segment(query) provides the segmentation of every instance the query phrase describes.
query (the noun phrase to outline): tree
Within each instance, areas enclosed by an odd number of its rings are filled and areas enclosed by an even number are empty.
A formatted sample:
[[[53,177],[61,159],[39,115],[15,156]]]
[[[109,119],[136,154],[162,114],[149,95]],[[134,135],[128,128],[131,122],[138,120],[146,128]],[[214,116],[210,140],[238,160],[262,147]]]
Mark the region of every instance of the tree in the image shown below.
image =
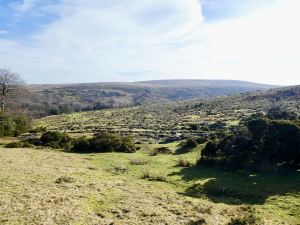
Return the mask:
[[[14,73],[9,70],[0,68],[0,90],[1,112],[4,112],[6,104],[7,98],[8,98],[10,93],[15,93],[13,92],[18,91],[24,82],[23,81],[18,74]]]

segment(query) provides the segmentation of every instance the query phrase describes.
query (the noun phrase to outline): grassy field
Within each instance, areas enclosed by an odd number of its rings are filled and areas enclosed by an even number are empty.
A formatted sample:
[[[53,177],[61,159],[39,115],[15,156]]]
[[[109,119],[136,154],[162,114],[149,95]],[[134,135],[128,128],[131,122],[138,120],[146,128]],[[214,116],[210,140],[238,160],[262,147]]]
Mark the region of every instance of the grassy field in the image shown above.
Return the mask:
[[[182,155],[167,155],[149,156],[148,152],[158,145],[141,145],[143,149],[133,154],[112,153],[100,154],[76,154],[46,149],[10,149],[0,148],[0,224],[63,224],[85,225],[94,224],[201,224],[227,224],[231,219],[254,215],[261,224],[299,224],[300,218],[300,178],[299,174],[284,177],[252,175],[240,173],[229,173],[196,167],[178,167],[178,161],[183,158],[194,164],[202,147],[201,145],[192,152]],[[175,142],[167,146],[174,151],[177,147]]]

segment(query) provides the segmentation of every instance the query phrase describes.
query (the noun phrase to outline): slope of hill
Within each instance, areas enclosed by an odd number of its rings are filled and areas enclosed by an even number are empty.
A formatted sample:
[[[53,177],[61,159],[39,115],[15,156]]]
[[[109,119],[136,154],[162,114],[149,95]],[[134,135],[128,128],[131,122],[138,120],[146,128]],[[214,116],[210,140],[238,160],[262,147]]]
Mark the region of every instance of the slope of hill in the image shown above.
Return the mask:
[[[271,225],[275,224],[298,225],[299,221],[300,176],[299,172],[281,176],[277,175],[254,173],[249,174],[243,171],[233,172],[226,172],[217,169],[193,166],[199,158],[205,143],[209,140],[218,139],[231,130],[242,120],[256,113],[264,113],[274,107],[281,107],[300,116],[299,97],[300,86],[296,86],[262,91],[203,99],[161,104],[155,104],[117,109],[110,109],[61,115],[48,117],[37,120],[35,126],[42,126],[50,130],[65,131],[74,137],[83,136],[90,136],[95,132],[101,130],[123,134],[130,134],[135,140],[140,150],[133,154],[109,153],[80,154],[62,153],[55,151],[44,156],[45,151],[35,150],[41,152],[33,161],[24,150],[7,151],[2,163],[4,168],[10,167],[18,169],[25,157],[35,163],[27,174],[38,174],[43,182],[55,190],[55,196],[63,193],[70,197],[71,201],[67,206],[85,205],[93,205],[88,209],[92,219],[98,220],[113,219],[116,224],[218,224],[222,225],[237,224],[260,224]],[[73,183],[68,183],[70,189],[54,189],[58,185],[47,178],[53,176],[58,178],[67,173]],[[201,144],[191,150],[183,145],[188,138]],[[47,175],[45,179],[39,174],[43,169],[41,161],[49,158],[47,166]],[[160,154],[153,156],[153,152],[160,148],[169,149],[173,154]],[[60,212],[66,208],[62,206],[45,204],[55,212]],[[71,196],[76,189],[80,194],[81,198]],[[191,166],[180,166],[179,162],[190,162]],[[75,167],[81,168],[71,173],[65,172]],[[68,219],[74,210],[70,212],[63,211]],[[11,182],[3,182],[3,188],[7,188]],[[87,197],[83,193],[93,193],[93,198]],[[80,218],[85,218],[85,214],[79,209]],[[43,192],[38,192],[38,198],[44,198]],[[6,215],[12,216],[14,212],[8,211]],[[80,184],[80,189],[70,187]],[[121,180],[122,184],[110,185]],[[38,185],[34,184],[34,188],[41,190]],[[6,200],[3,206],[11,204]],[[101,212],[100,219],[95,217]],[[9,199],[10,195],[5,195],[5,199]],[[94,184],[89,186],[85,181]],[[88,158],[88,163],[83,161]],[[149,205],[156,208],[148,208]],[[127,213],[124,214],[124,206]],[[110,191],[106,192],[108,186]],[[33,205],[38,204],[36,200]],[[35,214],[31,212],[30,217]]]
[[[54,115],[66,112],[74,112],[95,110],[99,109],[132,106],[148,104],[170,102],[175,101],[228,95],[272,88],[275,86],[254,83],[241,81],[221,80],[162,80],[158,81],[149,81],[126,83],[103,83],[54,85],[30,85],[31,94],[24,99],[20,100],[24,108],[29,108],[33,115],[37,116]]]
[[[45,126],[51,129],[76,133],[92,133],[97,130],[108,130],[116,132],[130,133],[132,135],[143,141],[165,141],[169,139],[183,139],[195,136],[204,136],[211,131],[217,131],[219,127],[229,127],[238,123],[241,119],[246,118],[255,113],[265,113],[270,109],[276,107],[280,107],[286,110],[300,115],[299,102],[299,94],[300,86],[294,86],[250,93],[246,93],[229,96],[222,96],[211,98],[168,103],[162,104],[152,104],[135,107],[130,107],[119,109],[110,109],[57,116],[44,118],[36,122],[36,126]],[[291,94],[288,95],[282,95],[287,92]]]

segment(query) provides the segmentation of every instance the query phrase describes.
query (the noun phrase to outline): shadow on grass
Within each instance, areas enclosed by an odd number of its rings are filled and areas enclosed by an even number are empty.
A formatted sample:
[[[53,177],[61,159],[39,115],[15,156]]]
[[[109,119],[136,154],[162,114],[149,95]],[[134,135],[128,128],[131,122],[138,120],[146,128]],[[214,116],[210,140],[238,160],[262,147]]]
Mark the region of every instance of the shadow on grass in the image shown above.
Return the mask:
[[[181,194],[192,197],[206,197],[213,201],[218,203],[220,202],[233,205],[248,204],[263,204],[269,197],[281,195],[294,194],[299,195],[300,189],[300,174],[295,172],[295,173],[284,176],[274,175],[268,175],[237,173],[224,172],[216,169],[210,169],[203,167],[190,167],[188,168],[184,168],[179,172],[170,174],[170,176],[175,176],[173,175],[181,176],[184,181],[194,181],[192,185],[190,186]]]

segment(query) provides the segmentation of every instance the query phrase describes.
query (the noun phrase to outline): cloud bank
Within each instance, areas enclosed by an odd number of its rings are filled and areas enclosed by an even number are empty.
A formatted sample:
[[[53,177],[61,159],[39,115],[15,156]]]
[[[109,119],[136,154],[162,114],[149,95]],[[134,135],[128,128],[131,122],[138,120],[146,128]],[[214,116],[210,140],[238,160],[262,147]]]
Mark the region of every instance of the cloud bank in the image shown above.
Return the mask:
[[[18,4],[14,4],[12,8],[18,20],[34,15],[38,19],[47,21],[37,28],[31,29],[30,22],[26,33],[20,35],[16,38],[9,38],[9,31],[5,34],[0,32],[0,66],[5,66],[19,73],[30,83],[63,83],[86,82],[119,81],[135,81],[139,80],[189,78],[204,79],[235,79],[277,84],[300,84],[300,47],[299,43],[300,35],[298,24],[300,17],[298,13],[300,2],[296,0],[276,0],[271,4],[266,0],[266,4],[262,7],[261,1],[240,7],[241,13],[237,14],[238,7],[234,9],[234,13],[229,17],[230,12],[223,12],[218,9],[220,5],[208,5],[207,1],[187,0],[70,0],[51,1],[25,0]],[[48,21],[44,18],[50,15],[52,19]],[[217,15],[212,14],[214,7]]]

